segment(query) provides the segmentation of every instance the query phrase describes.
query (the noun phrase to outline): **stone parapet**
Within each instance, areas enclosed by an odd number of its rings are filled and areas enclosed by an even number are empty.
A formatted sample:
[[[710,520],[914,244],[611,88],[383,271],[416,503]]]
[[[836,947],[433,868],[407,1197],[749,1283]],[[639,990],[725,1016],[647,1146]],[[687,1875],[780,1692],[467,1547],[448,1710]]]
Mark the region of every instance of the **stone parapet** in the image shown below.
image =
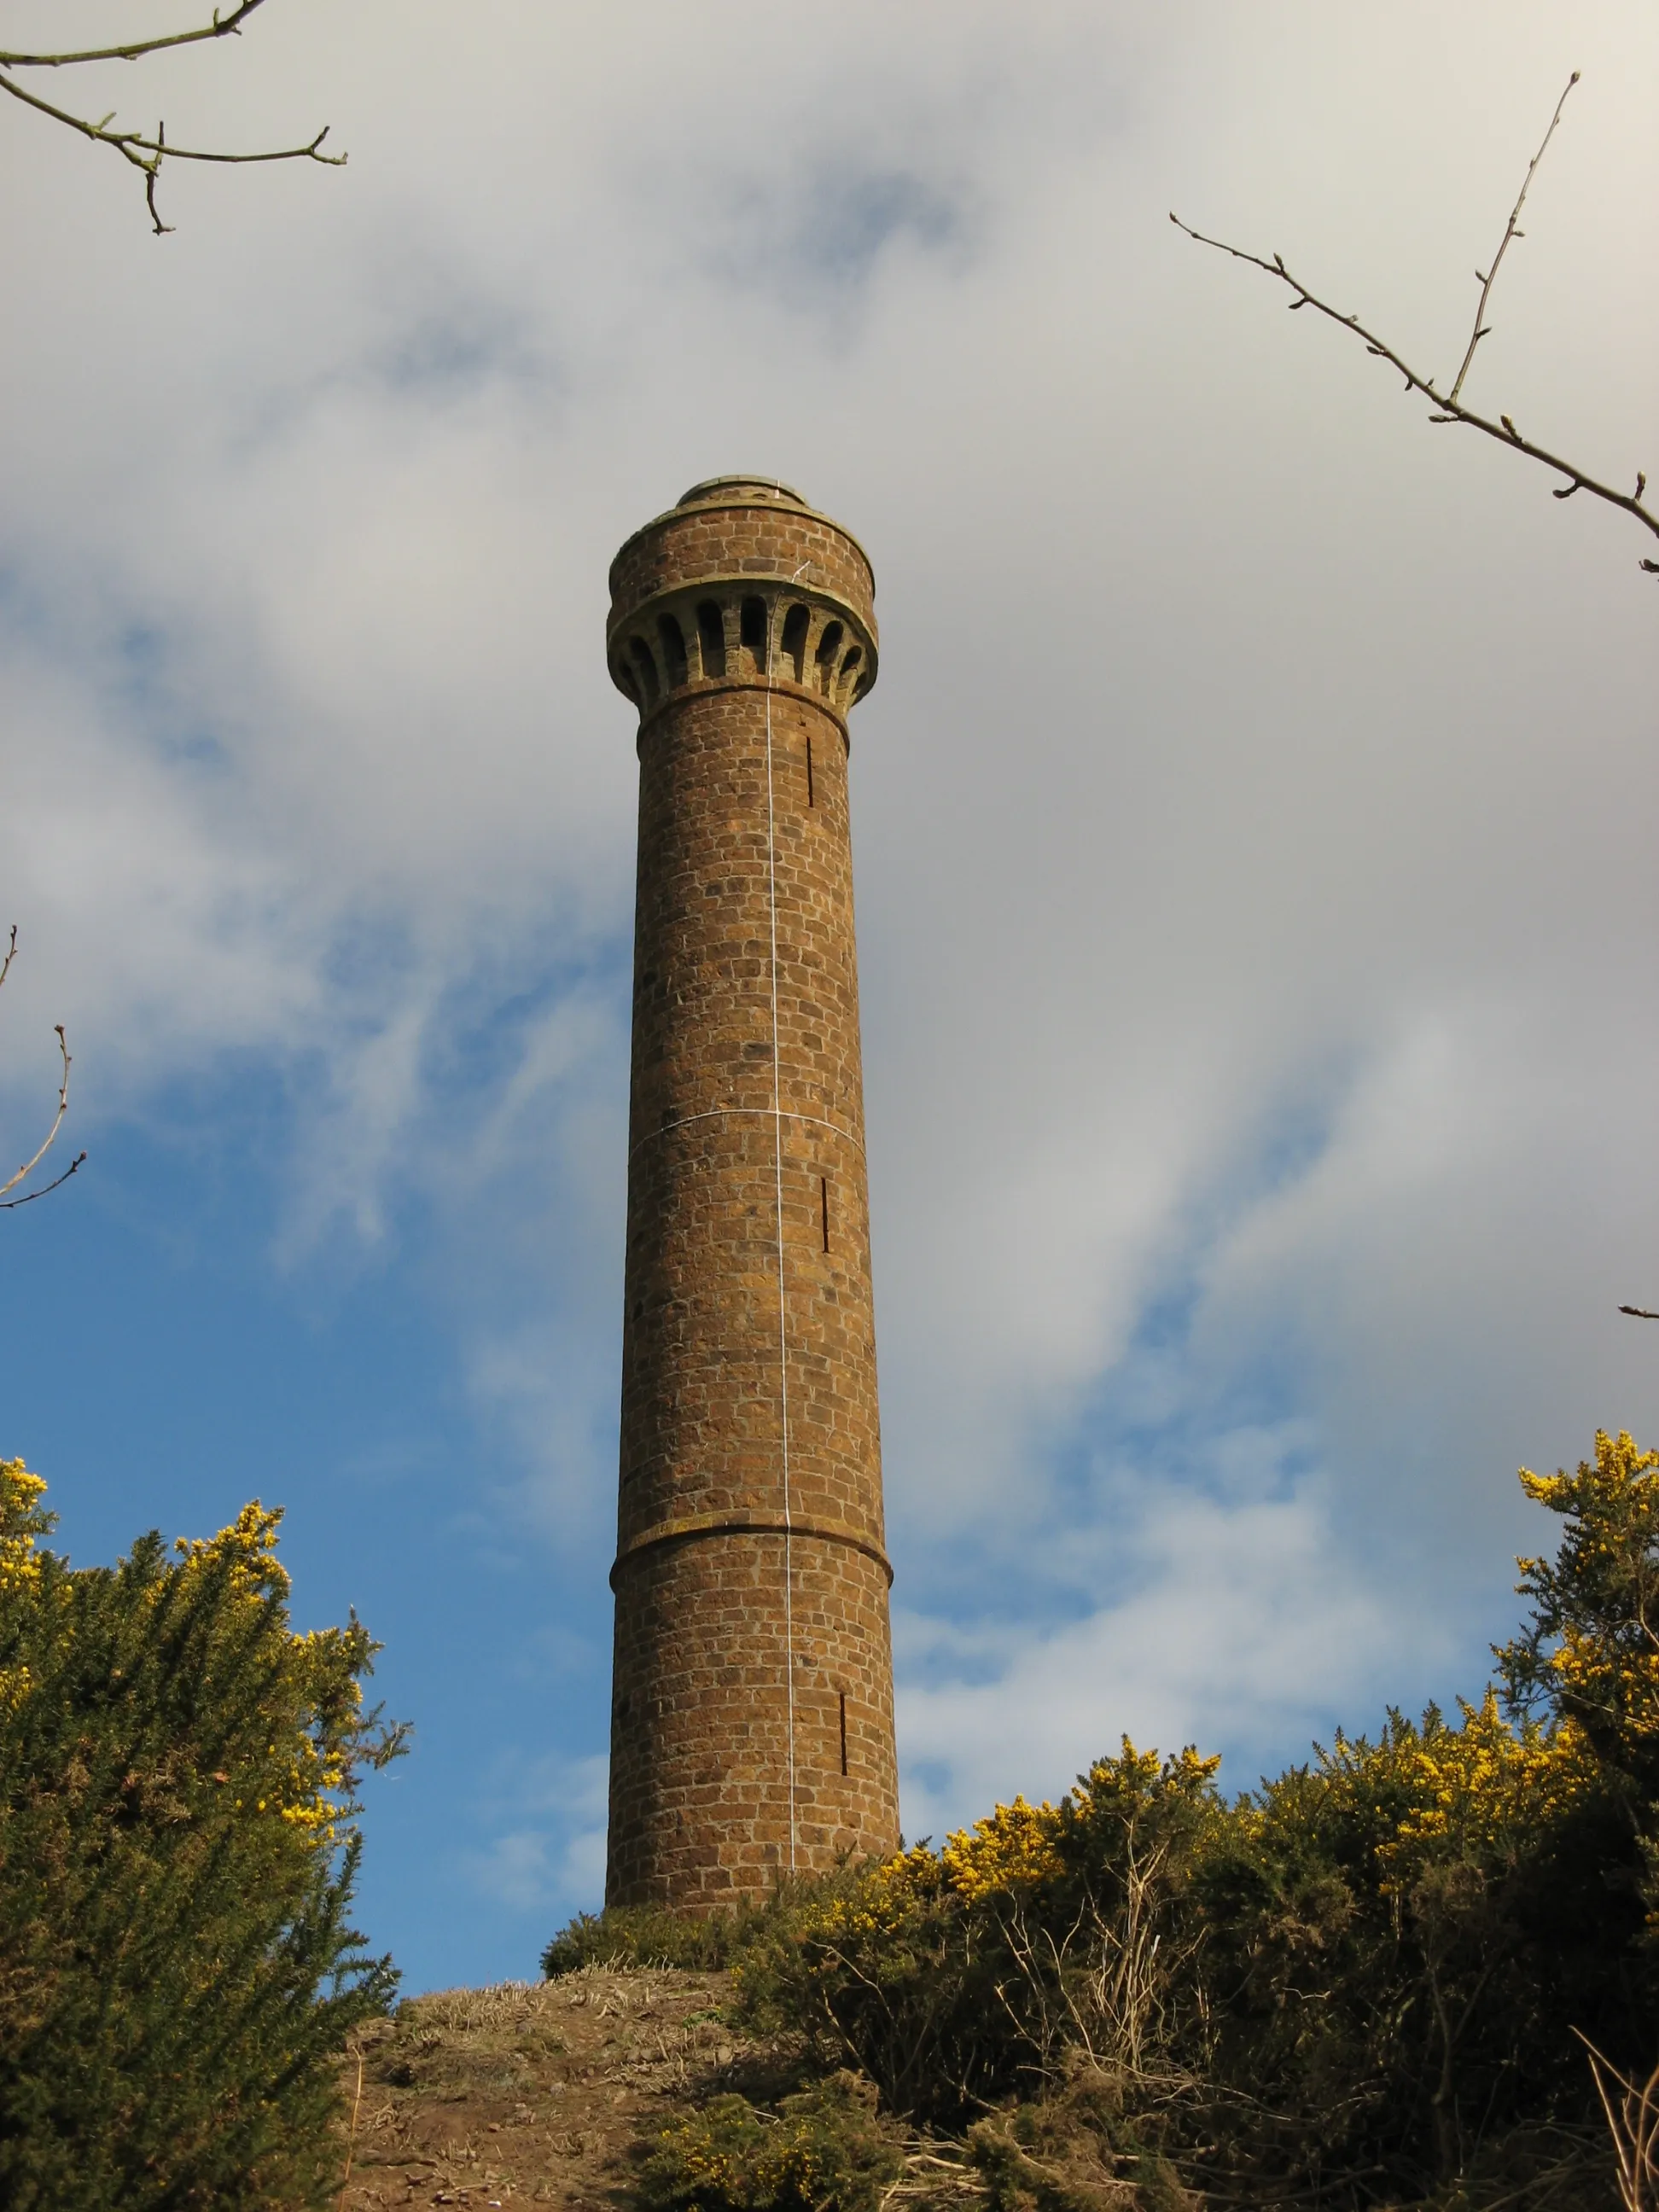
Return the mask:
[[[613,680],[648,721],[671,698],[713,687],[763,687],[806,695],[827,706],[846,736],[846,712],[875,682],[878,657],[871,564],[854,538],[783,488],[746,478],[721,478],[698,488],[628,541],[612,564],[606,653]]]

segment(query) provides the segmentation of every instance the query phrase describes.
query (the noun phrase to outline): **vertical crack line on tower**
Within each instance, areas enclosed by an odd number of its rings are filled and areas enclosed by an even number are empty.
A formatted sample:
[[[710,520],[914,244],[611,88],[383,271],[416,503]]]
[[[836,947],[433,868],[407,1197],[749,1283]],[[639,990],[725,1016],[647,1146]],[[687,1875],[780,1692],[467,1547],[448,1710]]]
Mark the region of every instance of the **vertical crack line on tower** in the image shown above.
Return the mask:
[[[765,658],[766,774],[770,952],[770,1001],[775,1146],[775,1188],[778,1274],[781,1432],[782,1503],[788,1817],[788,1867],[792,1875],[796,1869],[797,1796],[794,1660],[793,1640],[793,1532],[790,1474],[786,1262],[783,1200],[778,933],[774,761],[772,623],[768,616]],[[790,580],[796,583],[811,562],[799,568]]]

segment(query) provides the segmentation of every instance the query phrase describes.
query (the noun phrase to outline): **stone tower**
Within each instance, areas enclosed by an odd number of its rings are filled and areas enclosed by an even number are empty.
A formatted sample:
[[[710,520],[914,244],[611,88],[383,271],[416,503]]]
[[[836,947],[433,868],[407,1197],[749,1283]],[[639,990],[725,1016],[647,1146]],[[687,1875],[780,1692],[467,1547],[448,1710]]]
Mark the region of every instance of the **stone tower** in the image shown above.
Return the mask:
[[[842,1855],[895,1849],[898,1820],[867,1207],[848,805],[847,714],[877,674],[872,569],[852,536],[773,480],[732,476],[701,484],[626,542],[611,566],[607,653],[613,680],[639,710],[640,802],[609,1840],[607,1904],[664,1903],[693,1913],[766,1891],[780,1872],[826,1869]]]

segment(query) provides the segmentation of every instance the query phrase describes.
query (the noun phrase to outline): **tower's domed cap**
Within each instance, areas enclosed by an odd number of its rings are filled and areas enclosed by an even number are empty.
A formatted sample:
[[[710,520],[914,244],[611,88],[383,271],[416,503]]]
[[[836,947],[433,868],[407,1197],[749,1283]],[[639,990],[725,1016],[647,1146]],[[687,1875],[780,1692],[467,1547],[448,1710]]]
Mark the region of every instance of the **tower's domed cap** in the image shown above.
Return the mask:
[[[772,503],[806,509],[809,504],[799,492],[773,477],[750,473],[738,473],[720,476],[697,483],[683,495],[676,503],[678,508],[737,501]]]

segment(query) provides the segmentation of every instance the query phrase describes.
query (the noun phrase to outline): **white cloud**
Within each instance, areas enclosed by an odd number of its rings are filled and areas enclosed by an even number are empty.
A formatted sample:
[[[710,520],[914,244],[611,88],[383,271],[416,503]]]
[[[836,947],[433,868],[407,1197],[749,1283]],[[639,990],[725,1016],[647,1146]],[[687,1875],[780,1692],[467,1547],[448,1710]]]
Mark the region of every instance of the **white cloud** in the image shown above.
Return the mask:
[[[399,1266],[411,1219],[479,1419],[517,1438],[524,1488],[479,1510],[530,1516],[544,1541],[598,1546],[614,1398],[633,755],[600,656],[606,562],[629,529],[716,468],[775,465],[871,544],[880,583],[884,679],[854,728],[855,811],[890,1497],[901,1602],[932,1622],[902,1707],[924,1809],[1064,1781],[1117,1727],[1291,1749],[1328,1692],[1364,1701],[1407,1644],[1417,1669],[1477,1659],[1519,1521],[1509,1469],[1578,1452],[1595,1422],[1659,1418],[1650,1346],[1611,1307],[1655,1299],[1651,613],[1633,532],[1418,414],[1362,352],[1170,230],[1167,209],[1285,255],[1443,368],[1558,84],[1584,67],[1477,372],[1481,392],[1614,473],[1649,459],[1659,307],[1631,283],[1659,158],[1644,104],[1656,31],[1633,3],[1572,27],[1545,7],[1160,12],[1045,6],[845,11],[834,56],[763,11],[571,13],[501,0],[467,42],[434,0],[291,1],[226,54],[179,61],[167,111],[253,142],[326,114],[353,155],[348,171],[168,177],[173,239],[149,239],[127,174],[24,120],[0,144],[10,207],[0,613],[9,673],[0,860],[29,957],[7,989],[9,1042],[71,1024],[83,1127],[170,1114],[173,1092],[255,1066],[288,1099],[278,1259]],[[495,1846],[501,1885],[558,1884],[574,1845],[515,1820]],[[1299,1439],[1261,1496],[1240,1496],[1216,1470],[1256,1428]],[[7,1115],[39,1104],[40,1065],[7,1060]]]
[[[1222,1781],[1240,1789],[1343,1716],[1363,1712],[1380,1666],[1416,1675],[1448,1656],[1452,1639],[1443,1633],[1402,1663],[1399,1600],[1336,1545],[1317,1484],[1304,1481],[1285,1496],[1229,1503],[1146,1480],[1140,1504],[1119,1522],[1118,1601],[1055,1626],[965,1637],[961,1626],[903,1621],[898,1647],[925,1680],[903,1690],[900,1707],[906,1833],[939,1835],[1021,1790],[1029,1798],[1060,1796],[1093,1757],[1115,1754],[1126,1734],[1141,1748],[1226,1750]],[[987,1642],[1005,1652],[991,1680],[976,1680]]]

